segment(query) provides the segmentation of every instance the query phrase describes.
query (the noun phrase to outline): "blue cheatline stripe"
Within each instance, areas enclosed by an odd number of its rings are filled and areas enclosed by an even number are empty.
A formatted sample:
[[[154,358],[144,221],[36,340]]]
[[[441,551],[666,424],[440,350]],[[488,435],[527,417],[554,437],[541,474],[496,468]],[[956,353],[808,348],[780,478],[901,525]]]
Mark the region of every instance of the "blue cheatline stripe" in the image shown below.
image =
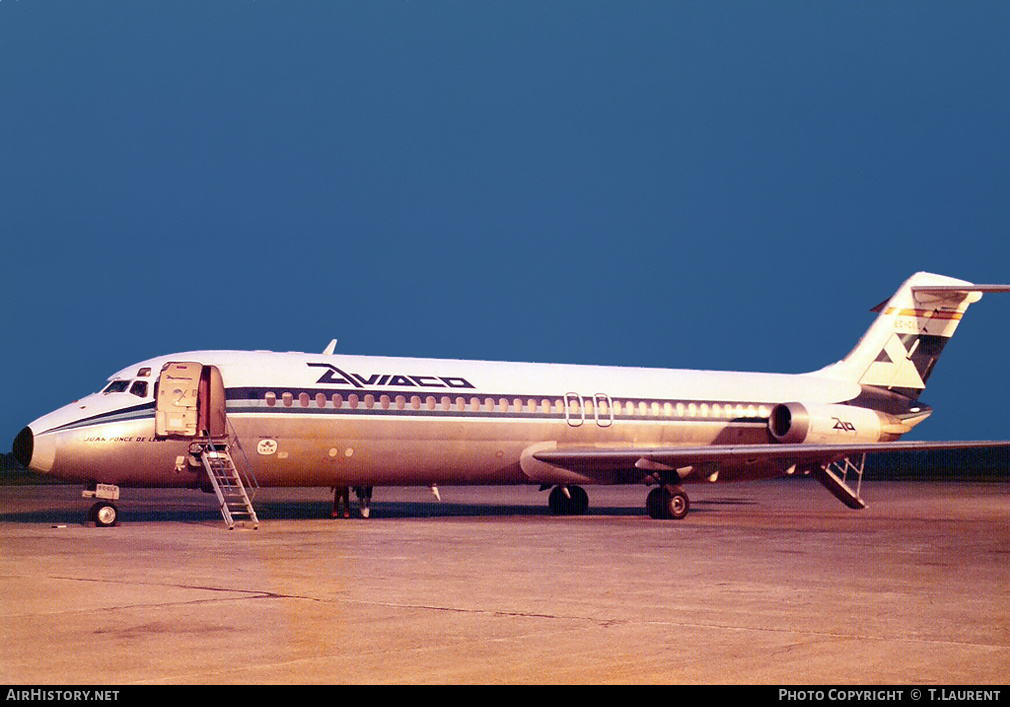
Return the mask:
[[[117,422],[154,418],[154,403],[150,402],[136,406],[102,413],[40,432],[40,434],[81,428]]]

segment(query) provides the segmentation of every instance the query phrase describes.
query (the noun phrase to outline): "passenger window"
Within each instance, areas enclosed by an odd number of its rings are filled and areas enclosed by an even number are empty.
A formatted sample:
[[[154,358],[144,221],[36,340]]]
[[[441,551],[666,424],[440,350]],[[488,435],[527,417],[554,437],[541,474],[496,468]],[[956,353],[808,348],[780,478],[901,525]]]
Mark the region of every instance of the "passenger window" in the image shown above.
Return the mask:
[[[130,393],[142,398],[146,398],[148,391],[148,383],[145,381],[136,381],[130,388]]]

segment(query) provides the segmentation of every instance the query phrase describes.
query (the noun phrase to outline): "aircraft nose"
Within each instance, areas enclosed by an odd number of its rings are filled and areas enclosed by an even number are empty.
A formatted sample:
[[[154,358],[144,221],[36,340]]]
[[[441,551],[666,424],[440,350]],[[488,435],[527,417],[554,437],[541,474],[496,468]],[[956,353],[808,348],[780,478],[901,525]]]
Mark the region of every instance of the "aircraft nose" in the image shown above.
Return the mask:
[[[13,443],[12,450],[13,456],[23,467],[28,468],[32,459],[34,448],[34,436],[30,427],[25,427],[16,437]]]

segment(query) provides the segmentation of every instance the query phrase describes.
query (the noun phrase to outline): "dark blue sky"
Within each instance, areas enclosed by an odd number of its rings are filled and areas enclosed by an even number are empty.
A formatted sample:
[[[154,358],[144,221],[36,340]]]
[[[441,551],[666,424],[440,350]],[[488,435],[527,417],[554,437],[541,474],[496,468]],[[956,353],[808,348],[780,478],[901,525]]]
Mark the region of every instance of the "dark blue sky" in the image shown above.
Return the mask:
[[[869,310],[917,269],[983,282],[1010,282],[1010,41],[1010,10],[1004,2],[473,2],[42,2],[0,1],[0,215],[5,399],[0,424],[10,440],[30,419],[100,387],[110,373],[143,357],[204,347],[320,351],[333,336],[346,353],[801,372],[844,357],[873,319]],[[990,295],[968,313],[921,398],[937,411],[915,434],[922,439],[1008,438],[1004,413],[1010,296]]]

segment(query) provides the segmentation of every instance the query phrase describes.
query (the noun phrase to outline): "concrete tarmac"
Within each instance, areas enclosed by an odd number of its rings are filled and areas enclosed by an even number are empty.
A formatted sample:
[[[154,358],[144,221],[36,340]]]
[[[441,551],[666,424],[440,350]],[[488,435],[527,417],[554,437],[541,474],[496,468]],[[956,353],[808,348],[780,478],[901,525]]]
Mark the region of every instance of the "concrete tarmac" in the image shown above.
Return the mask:
[[[0,682],[17,684],[278,683],[545,683],[1004,684],[1009,672],[1010,484],[864,483],[868,510],[848,511],[812,479],[688,487],[693,509],[684,521],[653,521],[643,514],[645,487],[589,487],[591,511],[582,517],[551,517],[537,488],[441,488],[441,504],[425,489],[376,488],[372,519],[330,520],[328,489],[272,489],[258,492],[259,530],[226,530],[211,496],[187,490],[122,490],[121,525],[110,529],[87,526],[79,486],[0,487]]]

